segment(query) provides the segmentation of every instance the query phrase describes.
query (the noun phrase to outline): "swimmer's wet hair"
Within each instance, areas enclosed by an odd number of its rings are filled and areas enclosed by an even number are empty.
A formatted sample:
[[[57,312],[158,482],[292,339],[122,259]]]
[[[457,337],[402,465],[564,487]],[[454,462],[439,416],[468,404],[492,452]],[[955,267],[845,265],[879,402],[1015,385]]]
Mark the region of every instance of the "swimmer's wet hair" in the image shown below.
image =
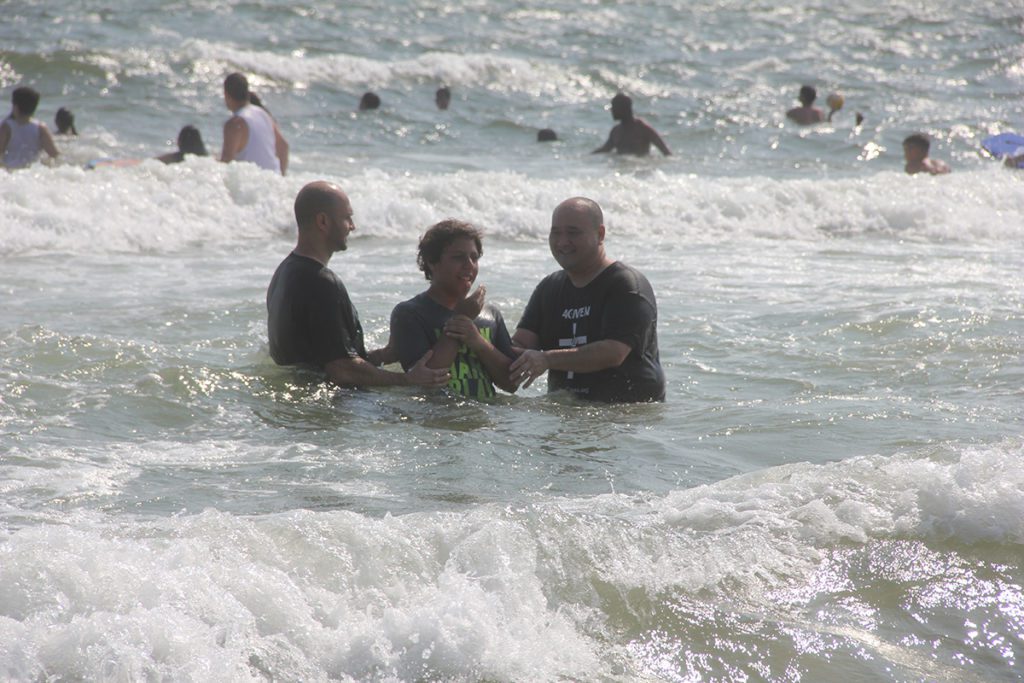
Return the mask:
[[[805,85],[801,87],[798,99],[806,106],[810,106],[815,100],[817,96],[816,90],[813,86]]]
[[[930,139],[925,133],[914,133],[905,138],[902,144],[923,149],[926,155],[930,148]]]
[[[23,116],[32,116],[36,111],[40,98],[40,94],[34,89],[30,87],[24,86],[15,89],[12,93],[11,103],[16,106],[19,112]]]
[[[455,219],[446,219],[429,228],[421,238],[418,246],[417,265],[428,281],[432,278],[430,264],[435,264],[439,262],[444,249],[458,239],[467,238],[473,239],[479,256],[483,256],[482,239],[482,232],[470,223]]]

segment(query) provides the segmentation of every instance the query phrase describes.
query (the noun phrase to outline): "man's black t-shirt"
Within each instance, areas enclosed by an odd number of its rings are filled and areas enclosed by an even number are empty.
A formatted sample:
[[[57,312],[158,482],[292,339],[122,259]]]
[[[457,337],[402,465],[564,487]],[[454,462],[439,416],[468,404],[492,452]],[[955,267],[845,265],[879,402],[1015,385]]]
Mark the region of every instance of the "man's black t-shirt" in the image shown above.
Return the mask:
[[[391,313],[391,339],[403,368],[408,371],[428,350],[433,348],[442,334],[444,325],[455,313],[435,301],[427,293],[422,293],[413,298],[398,304]],[[477,354],[461,343],[451,366],[449,388],[462,396],[482,399],[495,397],[493,381]],[[492,304],[485,304],[484,309],[474,322],[483,337],[497,349],[511,358],[513,354],[511,339],[500,312]]]
[[[282,365],[309,364],[322,368],[329,362],[343,358],[366,357],[363,334],[358,315],[341,280],[326,266],[313,259],[291,253],[279,265],[270,283],[267,294],[269,350],[275,362]]]
[[[518,327],[539,335],[541,350],[569,348],[604,340],[615,340],[628,345],[631,351],[619,367],[588,373],[548,370],[548,391],[567,389],[582,398],[610,402],[636,402],[665,400],[665,381],[660,362],[656,331],[657,310],[654,292],[647,279],[638,270],[617,261],[606,268],[592,282],[581,288],[576,287],[564,271],[553,273],[540,282],[532,294]]]

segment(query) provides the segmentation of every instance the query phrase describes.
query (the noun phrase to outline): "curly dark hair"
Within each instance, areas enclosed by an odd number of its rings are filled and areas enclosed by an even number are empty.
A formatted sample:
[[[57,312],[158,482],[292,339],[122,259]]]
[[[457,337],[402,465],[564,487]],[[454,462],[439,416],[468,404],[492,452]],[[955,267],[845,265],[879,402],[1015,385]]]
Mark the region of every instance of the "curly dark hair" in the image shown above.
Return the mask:
[[[479,255],[483,256],[482,239],[482,232],[470,223],[455,219],[447,219],[433,225],[420,239],[418,247],[417,262],[419,269],[423,271],[426,279],[431,281],[431,273],[430,264],[436,264],[440,259],[444,248],[461,238],[469,238],[473,239]]]

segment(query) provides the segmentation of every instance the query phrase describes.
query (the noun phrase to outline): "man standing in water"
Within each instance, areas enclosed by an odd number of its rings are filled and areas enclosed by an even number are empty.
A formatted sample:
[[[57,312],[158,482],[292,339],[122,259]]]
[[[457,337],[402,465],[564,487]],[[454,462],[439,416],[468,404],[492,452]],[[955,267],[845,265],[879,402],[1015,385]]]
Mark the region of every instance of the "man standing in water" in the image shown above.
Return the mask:
[[[267,111],[251,102],[247,79],[240,73],[232,73],[224,80],[224,98],[227,108],[234,114],[224,125],[221,161],[250,161],[265,169],[286,173],[289,159],[289,145],[280,132],[276,123]]]
[[[634,268],[608,258],[604,249],[605,229],[601,207],[591,199],[575,197],[561,203],[553,212],[549,243],[552,254],[563,270],[553,273],[540,282],[532,294],[513,338],[513,344],[525,349],[509,368],[512,381],[525,387],[547,371],[549,391],[566,389],[581,398],[610,402],[662,401],[665,397],[665,378],[660,363],[657,335],[657,307],[654,292],[646,277]]]
[[[650,148],[653,143],[664,155],[669,156],[671,152],[654,129],[642,119],[634,118],[632,108],[632,99],[620,92],[611,100],[611,111],[613,119],[620,122],[613,127],[605,144],[592,152],[603,153],[614,151],[620,154],[628,154],[640,156],[647,156],[650,152]]]
[[[392,352],[387,348],[367,353],[358,314],[341,280],[327,265],[334,252],[347,250],[347,237],[355,230],[351,204],[346,194],[337,186],[322,180],[305,185],[296,197],[294,208],[298,230],[297,246],[278,267],[270,283],[267,294],[269,344],[271,356],[280,365],[311,365],[322,369],[331,381],[342,386],[412,385],[438,387],[448,383],[449,370],[426,368],[429,352],[406,373],[389,372],[376,366],[394,360]]]

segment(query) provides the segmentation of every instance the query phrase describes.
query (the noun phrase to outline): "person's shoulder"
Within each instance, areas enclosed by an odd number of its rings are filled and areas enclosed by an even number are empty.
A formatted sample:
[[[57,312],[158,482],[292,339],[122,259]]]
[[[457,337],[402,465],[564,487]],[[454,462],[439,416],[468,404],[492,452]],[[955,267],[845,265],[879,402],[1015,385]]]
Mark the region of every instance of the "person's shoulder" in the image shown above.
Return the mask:
[[[392,315],[407,315],[417,313],[422,307],[424,294],[420,293],[413,297],[400,302],[395,305],[392,310]]]
[[[568,280],[568,274],[563,270],[559,270],[553,272],[542,278],[536,286],[535,290],[545,289],[553,287],[558,287]]]
[[[616,261],[606,268],[605,275],[611,282],[620,287],[634,291],[642,291],[646,288],[650,288],[650,283],[646,276],[636,268],[621,261]]]

